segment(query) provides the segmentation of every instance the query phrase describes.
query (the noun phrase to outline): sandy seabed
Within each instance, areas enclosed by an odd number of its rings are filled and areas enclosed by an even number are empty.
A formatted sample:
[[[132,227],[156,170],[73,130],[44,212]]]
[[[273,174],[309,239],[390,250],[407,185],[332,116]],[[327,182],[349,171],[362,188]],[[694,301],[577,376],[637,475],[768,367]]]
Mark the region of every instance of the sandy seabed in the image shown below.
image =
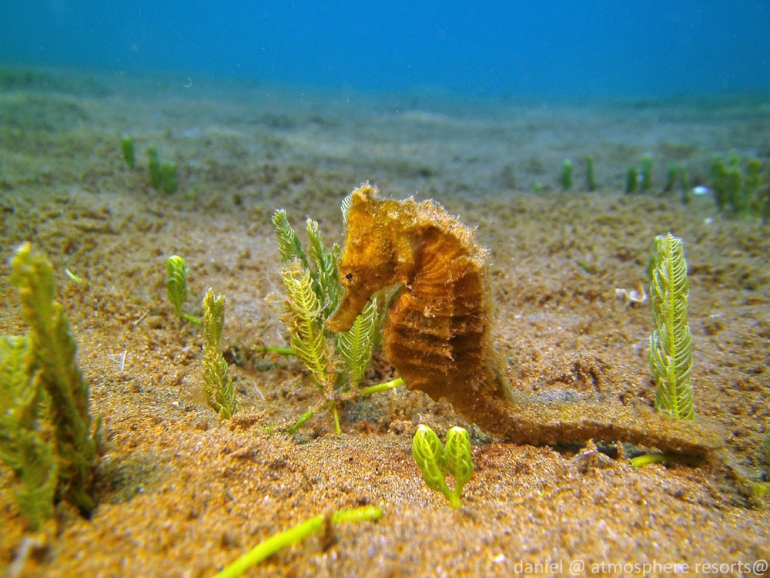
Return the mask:
[[[13,499],[11,471],[0,465],[0,568],[15,576],[209,576],[265,538],[320,513],[365,505],[382,505],[383,519],[336,527],[273,556],[247,574],[277,576],[487,576],[523,574],[767,575],[770,546],[767,497],[756,498],[736,471],[756,482],[768,477],[761,445],[770,419],[770,228],[719,213],[708,194],[683,205],[680,192],[662,194],[667,162],[687,163],[692,186],[707,185],[710,157],[732,150],[770,162],[770,104],[760,97],[550,103],[458,98],[435,90],[372,96],[344,90],[324,92],[173,76],[151,77],[53,70],[0,74],[0,213],[2,217],[0,334],[23,334],[19,300],[9,281],[8,259],[24,240],[46,253],[56,266],[59,294],[79,343],[79,363],[91,385],[92,413],[103,418],[103,455],[96,475],[97,508],[89,521],[61,503],[39,546],[26,549],[25,524]],[[402,388],[342,406],[340,436],[327,412],[313,419],[293,438],[281,433],[320,397],[298,361],[253,353],[263,345],[286,345],[278,303],[283,292],[271,215],[282,207],[299,230],[308,216],[318,220],[327,241],[343,242],[340,199],[366,179],[391,198],[435,199],[477,232],[478,241],[489,248],[497,320],[495,341],[514,389],[532,395],[652,405],[654,389],[645,353],[652,320],[649,303],[628,303],[615,290],[643,289],[652,239],[669,231],[684,239],[690,274],[690,322],[695,342],[695,390],[698,415],[728,432],[728,450],[696,467],[673,464],[634,469],[615,445],[538,447],[509,444],[473,428],[447,403]],[[219,420],[202,395],[201,329],[178,321],[165,295],[165,260],[174,253],[187,258],[191,313],[197,313],[209,286],[228,299],[224,347],[244,410],[229,422]],[[472,428],[475,472],[458,511],[426,487],[411,456],[411,436],[421,422],[443,435],[452,424]],[[179,166],[180,189],[170,197],[148,187],[145,149],[151,143]],[[626,169],[649,152],[655,160],[653,189],[646,194],[623,195]],[[132,135],[139,151],[137,169],[127,169],[118,150],[122,135]],[[396,376],[380,353],[366,377],[371,384]],[[559,171],[565,157],[574,160],[574,192],[560,192]],[[599,191],[585,193],[583,158],[594,156]],[[88,281],[76,284],[64,268]]]

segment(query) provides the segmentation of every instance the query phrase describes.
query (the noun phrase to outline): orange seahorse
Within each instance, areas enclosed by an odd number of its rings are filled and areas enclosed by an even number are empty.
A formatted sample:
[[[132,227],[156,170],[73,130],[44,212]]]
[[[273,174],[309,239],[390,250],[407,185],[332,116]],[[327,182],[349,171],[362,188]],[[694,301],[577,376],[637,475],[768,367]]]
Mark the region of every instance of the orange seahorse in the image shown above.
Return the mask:
[[[340,280],[346,291],[342,302],[326,325],[333,332],[348,330],[374,292],[389,286],[401,285],[389,311],[382,339],[387,359],[393,364],[410,390],[422,390],[436,400],[444,396],[462,416],[485,430],[503,436],[516,443],[547,444],[575,442],[604,439],[636,443],[671,452],[704,455],[724,445],[723,435],[718,429],[702,422],[684,423],[644,408],[604,402],[557,402],[534,399],[512,391],[491,340],[492,294],[487,271],[488,251],[476,244],[473,232],[432,201],[416,202],[378,199],[378,190],[367,183],[351,193],[345,245],[339,260]]]

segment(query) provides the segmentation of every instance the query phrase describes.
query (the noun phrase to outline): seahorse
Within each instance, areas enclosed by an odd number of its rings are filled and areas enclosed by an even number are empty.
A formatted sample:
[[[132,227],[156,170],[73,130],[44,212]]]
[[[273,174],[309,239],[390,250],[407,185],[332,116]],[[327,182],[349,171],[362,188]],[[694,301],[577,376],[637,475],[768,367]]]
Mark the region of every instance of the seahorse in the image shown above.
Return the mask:
[[[373,294],[384,287],[399,286],[390,306],[383,331],[384,354],[411,390],[421,390],[435,400],[446,398],[460,414],[486,431],[502,436],[513,442],[539,445],[602,440],[628,442],[668,451],[702,456],[724,446],[724,434],[716,427],[701,421],[684,423],[641,406],[635,407],[604,401],[549,401],[513,392],[492,341],[493,297],[488,271],[488,250],[476,244],[474,232],[448,213],[435,201],[393,200],[381,199],[376,188],[367,183],[351,192],[346,216],[347,228],[344,246],[338,262],[340,281],[346,293],[326,326],[333,332],[348,330]]]

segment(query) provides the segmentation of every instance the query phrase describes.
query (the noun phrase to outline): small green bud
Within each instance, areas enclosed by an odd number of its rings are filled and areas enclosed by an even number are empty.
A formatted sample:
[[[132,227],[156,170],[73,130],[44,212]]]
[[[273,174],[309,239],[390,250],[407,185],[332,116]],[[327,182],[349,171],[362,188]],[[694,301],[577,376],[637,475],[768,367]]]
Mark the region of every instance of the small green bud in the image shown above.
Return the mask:
[[[463,428],[457,427],[453,427],[448,431],[445,445],[444,456],[447,471],[455,478],[456,482],[455,492],[458,496],[461,494],[462,488],[473,476],[474,470],[472,459],[470,440],[468,431]]]
[[[185,261],[181,256],[174,255],[167,260],[167,278],[166,282],[168,299],[174,306],[179,317],[183,317],[182,307],[188,296],[187,291],[186,278],[187,270]]]
[[[433,430],[429,427],[425,425],[420,425],[417,430],[413,439],[413,455],[423,474],[423,478],[427,486],[435,491],[443,493],[447,495],[449,492],[442,467],[444,451],[441,442]]]
[[[427,425],[420,425],[413,439],[413,456],[423,474],[423,478],[426,484],[430,489],[440,492],[449,500],[452,507],[457,509],[461,504],[460,499],[463,487],[472,477],[474,471],[470,446],[470,439],[467,430],[459,427],[452,427],[447,434],[446,448],[442,447],[440,440],[434,432]],[[455,490],[450,490],[445,479],[447,473],[452,475],[455,479]]]

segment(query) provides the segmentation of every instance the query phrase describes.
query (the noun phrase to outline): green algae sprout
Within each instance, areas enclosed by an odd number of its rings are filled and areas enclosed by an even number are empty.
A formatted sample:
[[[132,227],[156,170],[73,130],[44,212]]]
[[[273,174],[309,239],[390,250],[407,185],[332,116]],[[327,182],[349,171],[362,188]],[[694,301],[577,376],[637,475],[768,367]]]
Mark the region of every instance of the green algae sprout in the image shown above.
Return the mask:
[[[168,258],[166,266],[167,272],[166,284],[167,288],[167,296],[169,300],[175,308],[176,313],[179,318],[200,325],[201,321],[199,318],[183,313],[183,306],[186,301],[188,296],[187,289],[187,269],[185,259],[177,255],[174,255]]]
[[[203,359],[204,387],[210,406],[215,409],[222,419],[229,419],[241,408],[235,394],[235,388],[231,379],[228,374],[228,365],[221,352],[221,337],[224,325],[225,299],[220,295],[215,296],[213,290],[209,289],[204,298],[203,303],[204,314],[203,319],[204,342]]]
[[[449,500],[451,506],[456,509],[460,507],[463,487],[472,477],[474,472],[469,435],[466,429],[459,427],[453,427],[447,432],[446,445],[442,446],[438,437],[430,427],[424,424],[419,426],[414,436],[412,448],[414,458],[423,474],[423,479],[429,488],[442,494]],[[450,490],[446,482],[447,473],[456,479],[454,489]]]

